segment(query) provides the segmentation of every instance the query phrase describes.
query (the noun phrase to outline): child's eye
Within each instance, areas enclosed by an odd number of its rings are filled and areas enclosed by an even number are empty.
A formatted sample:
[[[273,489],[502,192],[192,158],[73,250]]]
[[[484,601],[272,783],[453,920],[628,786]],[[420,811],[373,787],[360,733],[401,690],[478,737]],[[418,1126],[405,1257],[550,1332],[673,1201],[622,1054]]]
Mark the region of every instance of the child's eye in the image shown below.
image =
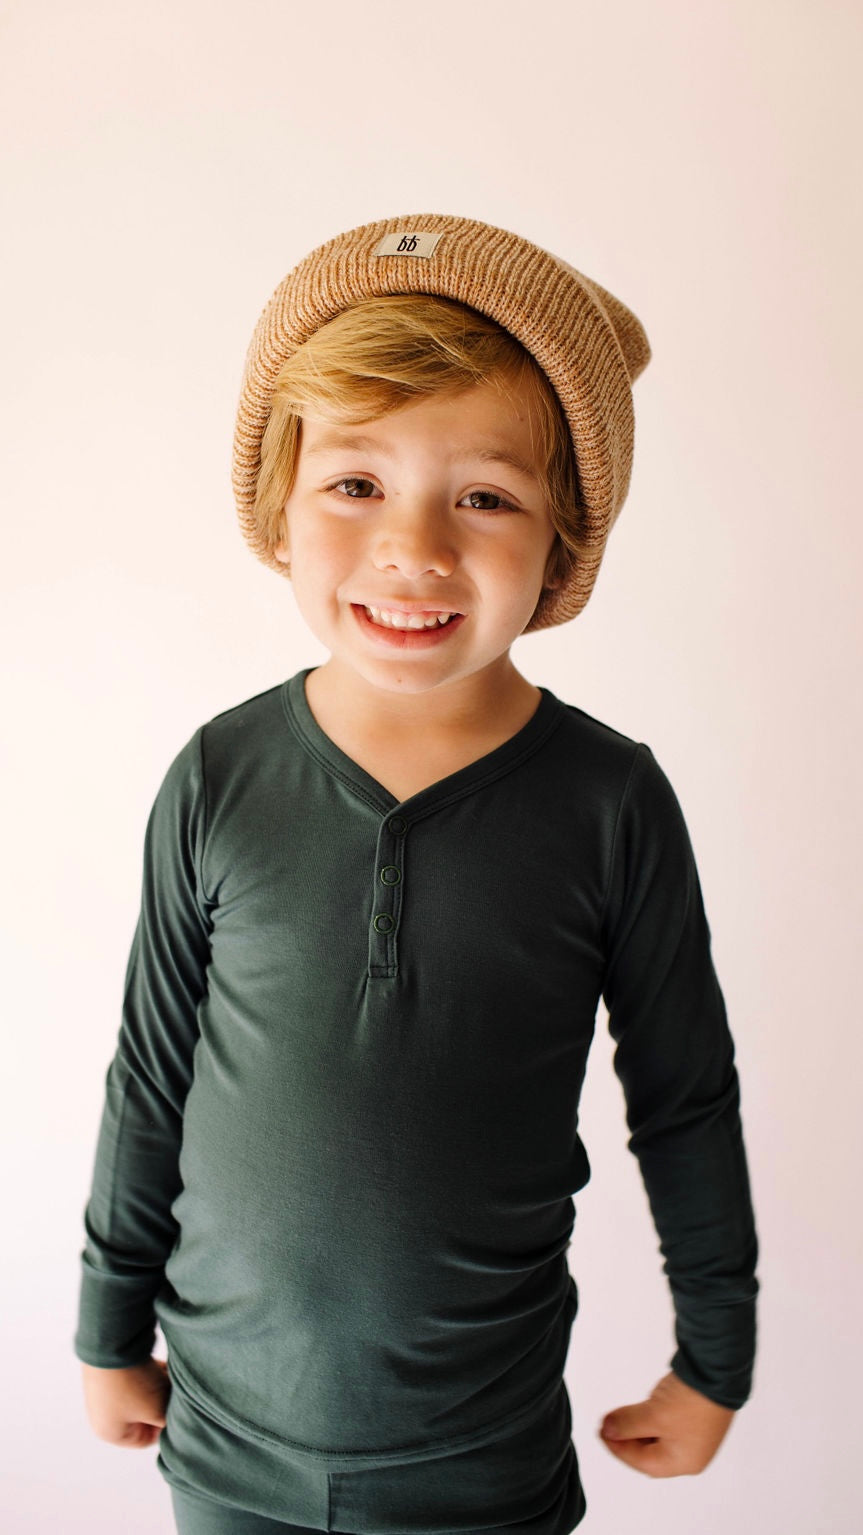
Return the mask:
[[[512,511],[518,510],[513,504],[497,493],[487,490],[475,490],[466,494],[469,498],[477,497],[489,497],[498,502],[500,506]],[[498,507],[489,507],[475,506],[473,510],[483,511],[492,513],[500,509]]]
[[[373,483],[369,480],[357,477],[350,477],[342,480],[326,488],[329,490],[338,490],[340,486],[345,485],[351,486],[362,485],[371,485],[374,490]],[[354,496],[352,492],[343,492],[355,499],[367,499],[367,497]]]
[[[488,497],[500,504],[492,507],[473,505],[472,509],[478,511],[491,514],[503,507],[511,511],[518,511],[516,507],[498,493],[487,490],[478,489],[465,494],[467,498]],[[338,491],[343,486],[370,486],[374,489],[373,481],[360,477],[347,477],[327,487],[328,491]],[[350,489],[340,492],[354,499],[369,499],[364,495],[359,495]]]

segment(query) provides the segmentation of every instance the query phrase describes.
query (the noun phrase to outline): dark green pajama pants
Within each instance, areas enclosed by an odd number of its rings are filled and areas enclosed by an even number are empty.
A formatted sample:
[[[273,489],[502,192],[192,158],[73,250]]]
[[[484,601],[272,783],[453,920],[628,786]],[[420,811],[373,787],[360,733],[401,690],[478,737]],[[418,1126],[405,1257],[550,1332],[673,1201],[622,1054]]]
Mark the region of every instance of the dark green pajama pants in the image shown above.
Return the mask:
[[[171,1496],[178,1535],[318,1535],[308,1528],[271,1519],[256,1513],[242,1510],[200,1495],[183,1492],[171,1486]]]

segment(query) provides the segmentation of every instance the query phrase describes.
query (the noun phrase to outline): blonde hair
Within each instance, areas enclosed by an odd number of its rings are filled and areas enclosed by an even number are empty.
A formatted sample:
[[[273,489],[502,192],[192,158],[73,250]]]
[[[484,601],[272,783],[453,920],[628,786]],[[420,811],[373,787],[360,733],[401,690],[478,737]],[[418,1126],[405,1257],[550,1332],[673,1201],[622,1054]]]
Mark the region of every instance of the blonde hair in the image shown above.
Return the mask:
[[[557,396],[543,370],[522,344],[493,320],[460,302],[433,295],[389,295],[356,303],[316,330],[285,362],[276,377],[270,416],[262,440],[254,515],[261,536],[272,551],[284,534],[284,506],[295,481],[299,446],[299,423],[304,412],[342,424],[355,425],[385,416],[416,400],[488,382],[506,395],[510,382],[527,391],[532,446],[549,515],[556,532],[544,579],[567,578],[581,551],[581,505],[576,461],[568,424]],[[535,627],[545,603],[556,595],[544,589],[528,627]],[[534,425],[539,437],[539,455],[535,450]]]

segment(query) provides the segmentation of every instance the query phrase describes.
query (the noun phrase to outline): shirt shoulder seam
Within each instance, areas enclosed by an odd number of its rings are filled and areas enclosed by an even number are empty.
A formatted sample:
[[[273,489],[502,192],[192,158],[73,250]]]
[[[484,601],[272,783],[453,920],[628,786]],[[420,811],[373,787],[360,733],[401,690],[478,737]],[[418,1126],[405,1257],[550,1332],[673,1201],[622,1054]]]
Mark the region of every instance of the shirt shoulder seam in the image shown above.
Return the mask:
[[[209,808],[204,747],[204,736],[207,726],[203,723],[198,730],[198,756],[201,785],[202,807],[202,830],[199,849],[196,849],[195,859],[197,876],[199,881],[201,892],[208,905],[213,904],[206,887],[203,867],[208,831]]]
[[[604,928],[611,891],[618,838],[624,806],[629,796],[637,765],[643,752],[648,750],[644,742],[636,742],[629,768],[617,809],[611,843],[605,889],[599,920],[598,929],[601,935]]]

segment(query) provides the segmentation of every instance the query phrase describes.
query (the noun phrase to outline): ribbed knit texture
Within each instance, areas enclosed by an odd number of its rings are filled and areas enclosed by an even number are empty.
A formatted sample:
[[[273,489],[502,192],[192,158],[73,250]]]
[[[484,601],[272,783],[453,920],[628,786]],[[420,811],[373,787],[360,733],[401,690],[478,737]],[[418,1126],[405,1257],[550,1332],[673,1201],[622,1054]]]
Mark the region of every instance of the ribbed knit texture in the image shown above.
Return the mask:
[[[530,351],[553,385],[569,424],[576,458],[586,551],[561,589],[547,592],[525,632],[568,621],[580,612],[592,592],[609,534],[629,490],[634,448],[634,415],[631,385],[651,359],[649,343],[640,321],[623,302],[560,258],[516,234],[479,221],[443,214],[408,214],[364,224],[334,237],[311,252],[281,281],[259,317],[246,357],[234,437],[232,479],[242,533],[259,559],[284,577],[290,572],[265,545],[253,516],[262,440],[271,409],[274,382],[282,365],[316,330],[352,304],[389,294],[429,293],[462,302],[495,320]],[[432,257],[374,254],[382,238],[390,232],[442,233]]]

